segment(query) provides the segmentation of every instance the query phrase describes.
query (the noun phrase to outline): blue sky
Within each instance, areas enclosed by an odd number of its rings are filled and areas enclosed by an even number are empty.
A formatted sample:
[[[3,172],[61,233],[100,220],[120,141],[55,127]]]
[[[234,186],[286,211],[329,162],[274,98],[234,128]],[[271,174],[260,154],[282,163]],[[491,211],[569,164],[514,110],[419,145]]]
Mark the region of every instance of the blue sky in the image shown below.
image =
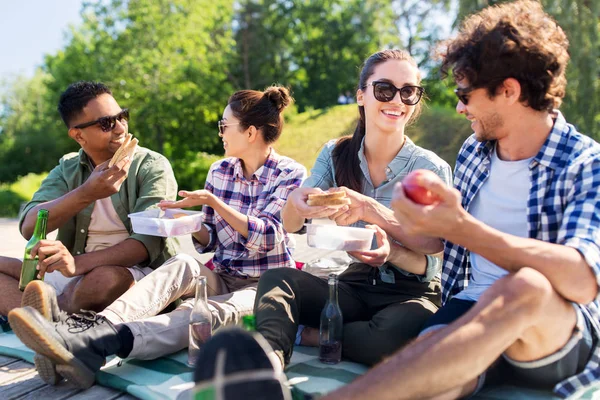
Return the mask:
[[[16,74],[23,74],[27,76],[32,76],[36,67],[42,64],[44,55],[54,53],[65,45],[65,35],[70,24],[78,24],[82,21],[79,15],[81,8],[82,0],[0,0],[0,80],[8,79]]]

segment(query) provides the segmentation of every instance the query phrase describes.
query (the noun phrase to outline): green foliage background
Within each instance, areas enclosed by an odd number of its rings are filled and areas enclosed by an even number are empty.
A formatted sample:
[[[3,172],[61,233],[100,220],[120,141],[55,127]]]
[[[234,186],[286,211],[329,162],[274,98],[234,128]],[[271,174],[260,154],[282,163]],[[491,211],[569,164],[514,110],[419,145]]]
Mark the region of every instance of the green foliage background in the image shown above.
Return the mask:
[[[353,131],[357,106],[336,106],[337,97],[343,93],[354,94],[362,60],[377,49],[395,47],[407,48],[421,66],[428,95],[428,107],[417,125],[410,128],[409,135],[419,144],[436,152],[452,164],[460,144],[469,133],[469,126],[454,110],[456,101],[447,81],[438,80],[437,61],[429,55],[456,15],[456,24],[466,15],[494,2],[490,0],[92,0],[84,3],[81,12],[83,24],[70,28],[66,47],[48,56],[32,78],[16,77],[0,81],[0,203],[9,215],[32,194],[14,189],[14,182],[34,182],[31,173],[41,176],[52,168],[63,154],[77,150],[77,144],[69,138],[56,110],[59,95],[70,83],[80,80],[103,81],[111,87],[120,106],[131,108],[130,130],[144,146],[165,154],[171,160],[181,189],[203,187],[208,166],[223,154],[216,126],[229,95],[242,88],[262,89],[275,82],[291,87],[297,106],[286,112],[287,126],[277,147],[280,152],[297,159],[310,168],[323,142]],[[600,2],[593,0],[542,0],[544,7],[555,16],[569,36],[572,62],[568,71],[569,84],[563,110],[568,120],[596,139],[600,138]]]

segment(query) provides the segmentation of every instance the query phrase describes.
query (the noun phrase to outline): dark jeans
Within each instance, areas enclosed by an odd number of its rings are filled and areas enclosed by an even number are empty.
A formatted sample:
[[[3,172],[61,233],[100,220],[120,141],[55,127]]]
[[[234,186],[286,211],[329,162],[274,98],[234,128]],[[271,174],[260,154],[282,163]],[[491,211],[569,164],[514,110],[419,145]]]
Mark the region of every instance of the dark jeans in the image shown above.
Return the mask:
[[[424,283],[406,276],[395,270],[395,284],[385,283],[380,280],[376,269],[366,264],[354,263],[340,276],[338,298],[344,321],[344,328],[342,348],[344,357],[349,360],[369,365],[373,365],[399,348],[418,335],[423,325],[436,311],[440,304],[440,286],[439,279]],[[287,365],[290,361],[298,324],[318,328],[320,323],[320,315],[328,297],[328,285],[325,279],[291,268],[279,268],[268,271],[262,275],[259,281],[255,303],[255,309],[257,329],[283,359]]]

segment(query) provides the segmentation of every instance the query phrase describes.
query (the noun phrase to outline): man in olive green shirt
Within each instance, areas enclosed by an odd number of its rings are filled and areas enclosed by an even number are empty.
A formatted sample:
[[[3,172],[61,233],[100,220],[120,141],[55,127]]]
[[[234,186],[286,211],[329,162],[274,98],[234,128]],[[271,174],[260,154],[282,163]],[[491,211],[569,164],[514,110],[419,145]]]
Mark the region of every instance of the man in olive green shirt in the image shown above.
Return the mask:
[[[25,239],[32,236],[39,208],[49,210],[48,232],[58,229],[57,240],[42,240],[32,251],[32,255],[38,255],[40,275],[57,290],[60,307],[68,312],[77,312],[81,309],[100,311],[115,300],[139,279],[177,253],[175,240],[133,233],[128,214],[146,210],[163,199],[174,200],[177,192],[177,185],[170,163],[164,156],[139,146],[135,153],[109,168],[109,161],[127,136],[129,111],[121,108],[105,85],[92,82],[79,82],[69,86],[61,96],[58,109],[71,137],[81,145],[80,153],[71,153],[64,156],[43,182],[20,216],[20,229]],[[20,306],[22,293],[18,289],[21,260],[0,256],[0,314],[6,315],[11,309]]]

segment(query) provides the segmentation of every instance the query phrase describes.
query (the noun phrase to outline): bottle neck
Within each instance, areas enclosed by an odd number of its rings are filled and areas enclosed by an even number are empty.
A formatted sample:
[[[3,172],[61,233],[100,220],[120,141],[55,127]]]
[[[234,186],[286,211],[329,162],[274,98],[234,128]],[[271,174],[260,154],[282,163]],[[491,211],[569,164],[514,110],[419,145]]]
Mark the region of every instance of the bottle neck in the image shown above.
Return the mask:
[[[204,303],[208,302],[207,301],[207,292],[206,277],[202,276],[198,277],[196,281],[196,285],[195,302],[197,303],[200,301]]]
[[[33,237],[37,238],[41,240],[46,239],[47,223],[48,219],[47,215],[38,215],[33,235]]]
[[[328,283],[329,285],[329,301],[334,304],[337,304],[338,300],[338,284],[337,280],[332,280],[330,279]]]

